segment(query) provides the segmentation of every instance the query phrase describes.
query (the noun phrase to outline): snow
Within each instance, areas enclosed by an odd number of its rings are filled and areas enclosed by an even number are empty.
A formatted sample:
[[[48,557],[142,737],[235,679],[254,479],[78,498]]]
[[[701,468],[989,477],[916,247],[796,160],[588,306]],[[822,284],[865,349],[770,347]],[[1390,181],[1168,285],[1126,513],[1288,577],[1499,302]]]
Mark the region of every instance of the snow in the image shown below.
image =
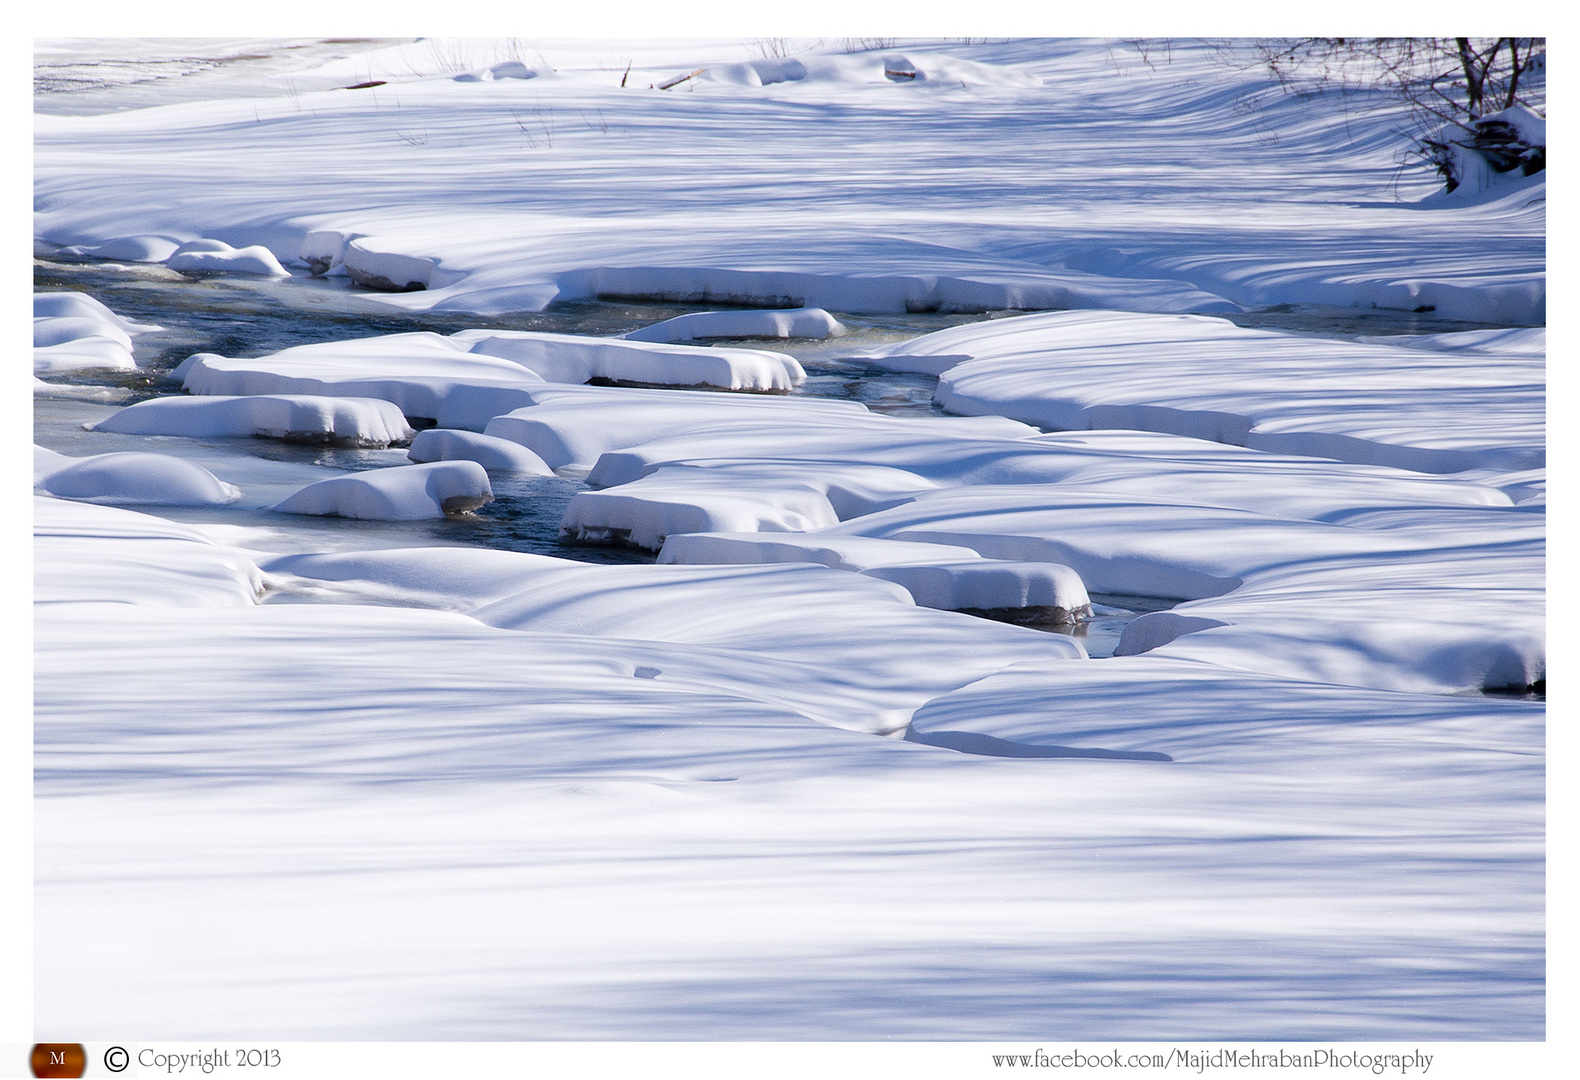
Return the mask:
[[[135,263],[159,263],[168,258],[179,248],[180,244],[166,236],[145,235],[114,237],[102,243],[87,245],[80,244],[67,246],[64,252],[90,258]]]
[[[140,323],[118,315],[102,303],[88,294],[72,291],[34,292],[33,297],[33,313],[35,319],[70,317],[86,318],[110,324],[130,334],[153,331],[162,329],[156,325]]]
[[[411,441],[408,456],[414,463],[453,460],[470,460],[478,463],[491,472],[510,472],[552,476],[552,471],[542,459],[526,448],[508,440],[472,432],[433,428],[417,433]]]
[[[348,239],[343,269],[385,288],[423,287],[382,297],[401,309],[496,313],[603,295],[867,312],[1082,308],[1199,313],[1286,303],[1434,310],[1435,317],[1541,325],[1545,314],[1544,173],[1499,201],[1424,209],[1417,203],[1440,185],[1428,170],[1397,175],[1399,105],[1364,110],[1282,94],[1247,53],[1228,65],[1212,44],[1176,42],[1166,63],[1145,62],[1130,48],[1070,39],[888,48],[843,56],[826,44],[795,57],[765,57],[743,42],[534,42],[539,54],[501,57],[495,43],[461,43],[446,57],[431,43],[303,54],[272,100],[252,94],[90,116],[39,115],[35,129],[38,238],[75,247],[134,237],[209,237],[270,247],[282,264],[298,258],[309,235],[335,232]],[[455,77],[513,61],[554,76],[457,83]],[[647,88],[702,66],[710,71],[668,92]],[[162,240],[143,257],[166,259],[178,242]],[[381,79],[371,90],[328,89]]]
[[[199,608],[249,606],[256,604],[263,588],[261,571],[245,554],[213,542],[199,530],[131,511],[35,496],[33,508],[35,542],[33,595],[37,605],[131,605],[173,608],[186,617]]]
[[[242,495],[236,487],[220,480],[200,465],[162,454],[134,452],[118,452],[93,456],[51,471],[38,485],[44,491],[60,497],[90,502],[129,505],[210,505],[234,502]]]
[[[1479,468],[1519,469],[1540,466],[1545,456],[1543,360],[1525,351],[1468,352],[1395,348],[1377,342],[1350,344],[1240,328],[1221,320],[1195,316],[1148,316],[1113,313],[1060,313],[999,320],[947,330],[867,355],[870,361],[911,371],[920,366],[942,372],[935,400],[948,411],[968,414],[997,413],[1052,429],[1125,428],[1160,431],[1286,453],[1440,473]]]
[[[820,339],[842,336],[846,329],[827,312],[817,308],[800,308],[787,310],[694,312],[674,318],[625,334],[625,341],[675,342],[719,338],[801,338]]]
[[[473,461],[447,461],[376,470],[327,479],[305,487],[271,508],[282,513],[336,516],[365,519],[402,521],[444,517],[449,514],[471,511],[492,500],[493,495],[483,466]]]
[[[200,240],[182,244],[163,262],[171,269],[191,274],[235,273],[283,277],[289,274],[268,248],[261,245],[252,245],[239,249],[233,248],[222,241]]]
[[[212,42],[201,58],[168,42],[46,43],[38,79],[100,79],[35,117],[35,232],[40,259],[140,259],[149,266],[68,270],[259,299],[318,331],[344,316],[432,312],[446,331],[331,340],[241,358],[198,352],[177,370],[188,394],[118,407],[131,390],[36,382],[34,605],[37,1022],[72,1038],[405,1040],[1537,1040],[1547,1030],[1545,701],[1518,698],[1545,678],[1545,173],[1456,201],[1396,163],[1400,109],[1343,96],[1284,97],[1258,67],[1191,42],[1143,62],[1128,44],[1061,39],[847,45],[651,38],[639,41]],[[63,349],[126,350],[142,329],[80,293],[35,296],[48,369],[72,378]],[[1031,608],[1078,617],[1137,607],[1110,659],[1088,659],[1080,638],[964,613]],[[658,548],[657,565],[585,562],[490,547],[555,520],[567,536]],[[708,307],[618,338],[547,332],[585,317],[631,327],[643,299]],[[173,265],[229,262],[251,249],[296,272],[177,283]],[[68,499],[139,497],[205,491],[212,501],[140,513]],[[881,414],[931,373],[948,416]],[[316,450],[251,442],[256,433],[368,444]],[[1203,315],[1277,306],[1244,319],[1304,328],[1274,333]],[[718,333],[789,350],[690,347]],[[811,396],[850,380],[874,407]]]
[[[133,434],[196,437],[262,437],[380,448],[410,440],[414,433],[397,407],[382,399],[299,395],[261,395],[241,397],[169,397],[149,399],[129,406],[94,425],[94,430]]]
[[[491,330],[467,330],[448,336],[423,332],[296,346],[257,358],[230,358],[203,352],[188,359],[176,371],[188,393],[203,395],[320,395],[382,398],[398,406],[405,415],[432,419],[447,427],[482,428],[490,419],[535,399],[523,390],[549,382],[577,384],[596,378],[659,385],[704,385],[736,390],[787,391],[805,379],[795,358],[766,351],[627,342],[562,334]]]

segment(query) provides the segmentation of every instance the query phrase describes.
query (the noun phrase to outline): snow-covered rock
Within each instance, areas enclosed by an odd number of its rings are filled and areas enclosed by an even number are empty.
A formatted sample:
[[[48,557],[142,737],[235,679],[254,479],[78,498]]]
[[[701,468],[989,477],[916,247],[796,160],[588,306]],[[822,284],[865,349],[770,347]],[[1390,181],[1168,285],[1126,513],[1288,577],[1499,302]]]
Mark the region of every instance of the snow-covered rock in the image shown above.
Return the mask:
[[[1047,610],[1053,622],[1074,622],[1091,614],[1091,601],[1079,575],[1069,567],[1050,563],[1017,562],[979,558],[950,563],[886,566],[863,570],[863,574],[900,584],[922,606],[947,610],[1003,611],[1034,608]]]
[[[822,339],[844,335],[846,329],[827,312],[818,308],[793,309],[720,311],[689,313],[627,333],[625,339],[631,341],[677,342],[715,338],[797,338]]]
[[[86,502],[127,505],[220,505],[237,501],[241,494],[238,488],[219,479],[201,465],[168,455],[138,452],[115,452],[76,460],[71,464],[51,469],[38,486],[48,494]]]
[[[477,354],[500,357],[522,365],[552,382],[580,384],[592,379],[666,386],[711,386],[725,389],[786,392],[803,383],[806,375],[795,358],[782,353],[736,348],[704,348],[628,339],[622,340],[525,331],[467,330],[451,336]]]
[[[493,496],[484,467],[474,461],[451,461],[370,470],[326,480],[307,486],[271,508],[283,513],[397,521],[431,519],[471,511],[492,500]]]
[[[232,273],[284,277],[290,275],[269,249],[261,245],[253,245],[238,249],[221,241],[205,239],[182,244],[163,262],[171,269],[191,274],[215,274]]]
[[[44,318],[76,317],[93,319],[110,324],[130,334],[160,330],[160,326],[137,322],[119,315],[90,295],[73,291],[33,293],[33,312],[35,319]]]
[[[88,338],[98,338],[113,342],[129,350],[132,344],[131,335],[109,321],[93,317],[69,316],[37,317],[33,320],[33,344],[35,348],[44,348]]]
[[[131,434],[197,437],[263,437],[373,448],[381,448],[411,439],[414,433],[397,406],[383,399],[297,395],[259,395],[240,397],[212,396],[175,396],[148,400],[131,405],[92,425],[94,430]]]
[[[180,247],[180,243],[164,236],[154,235],[134,235],[115,238],[99,244],[85,245],[72,245],[62,249],[68,254],[109,261],[143,263],[162,263]]]
[[[412,440],[407,456],[413,461],[422,463],[451,460],[470,460],[478,463],[491,472],[512,472],[536,475],[553,475],[553,470],[537,455],[522,445],[511,441],[473,432],[434,428],[419,432]]]

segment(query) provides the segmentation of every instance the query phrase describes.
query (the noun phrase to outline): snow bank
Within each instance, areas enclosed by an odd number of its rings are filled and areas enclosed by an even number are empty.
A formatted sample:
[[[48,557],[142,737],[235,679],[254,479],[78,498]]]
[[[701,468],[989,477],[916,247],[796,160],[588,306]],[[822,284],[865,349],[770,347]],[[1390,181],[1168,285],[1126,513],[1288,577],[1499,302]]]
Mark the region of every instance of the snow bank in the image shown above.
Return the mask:
[[[920,493],[912,502],[829,528],[831,533],[967,546],[988,558],[1065,564],[1094,591],[1194,600],[1164,617],[1137,619],[1124,648],[1298,680],[1424,693],[1461,693],[1492,687],[1529,685],[1544,676],[1543,525],[1540,515],[1466,507],[1360,511],[1331,524],[1174,503],[1139,501],[1050,485],[953,489]],[[1226,624],[1207,628],[1196,619]]]
[[[675,342],[719,338],[796,338],[823,339],[844,335],[846,329],[827,312],[819,308],[785,310],[697,312],[680,316],[627,333],[623,338],[630,341]]]
[[[875,84],[921,85],[935,82],[954,87],[977,86],[1027,88],[1042,87],[1042,80],[1034,73],[1006,65],[982,63],[939,53],[879,51],[854,54],[816,55],[765,58],[741,63],[714,65],[702,74],[703,79],[724,85],[757,87],[785,83],[802,83],[856,86]]]
[[[396,521],[430,519],[471,511],[493,499],[484,466],[472,461],[452,461],[378,469],[333,478],[310,485],[270,508],[285,513]]]
[[[100,302],[85,294],[74,292],[34,293],[34,375],[57,375],[89,370],[136,370],[132,349],[132,335],[161,328],[120,317]]]
[[[377,398],[394,403],[405,416],[433,419],[447,427],[471,426],[453,421],[458,412],[480,427],[491,417],[533,401],[526,389],[544,385],[541,376],[509,361],[470,352],[449,337],[431,333],[412,333],[293,347],[260,358],[234,359],[208,353],[195,354],[175,370],[191,394],[227,396],[288,395]]]
[[[99,244],[87,245],[71,245],[64,248],[63,253],[90,258],[111,261],[139,263],[159,263],[170,257],[181,245],[165,236],[136,235],[115,238]]]
[[[658,565],[675,564],[706,565],[808,562],[857,573],[875,567],[926,565],[948,561],[956,562],[980,557],[974,550],[962,547],[839,535],[765,535],[757,532],[670,534],[657,558]]]
[[[215,543],[198,529],[137,512],[37,496],[33,501],[35,543],[33,592],[35,604],[133,605],[183,609],[184,617],[194,608],[253,606],[263,591],[262,575],[257,566],[241,552]],[[84,653],[77,652],[78,678],[83,675]]]
[[[163,454],[136,452],[118,452],[93,456],[51,471],[39,485],[42,490],[56,496],[88,502],[127,505],[219,505],[234,502],[242,496],[239,488],[220,480],[199,464]]]
[[[408,457],[415,462],[430,462],[452,460],[467,460],[477,462],[490,472],[513,472],[537,475],[553,475],[553,471],[536,454],[515,442],[473,432],[434,428],[417,433],[408,451]]]
[[[171,269],[195,275],[230,273],[285,277],[290,275],[268,248],[261,245],[253,245],[237,249],[221,241],[205,239],[186,243],[177,248],[163,263]]]
[[[949,411],[968,414],[997,413],[1052,429],[1129,428],[1160,431],[1268,450],[1436,473],[1482,468],[1518,469],[1539,466],[1545,458],[1544,370],[1540,360],[1521,354],[1466,354],[1344,342],[1244,329],[1211,318],[1074,312],[999,320],[947,330],[863,356],[870,362],[907,369],[934,364],[942,373],[935,399]]]
[[[431,333],[410,333],[292,347],[263,357],[242,359],[202,353],[189,358],[175,371],[190,394],[223,396],[308,395],[379,398],[396,404],[405,415],[432,419],[445,427],[480,430],[492,419],[536,400],[523,391],[549,382],[582,383],[594,378],[654,385],[706,385],[728,389],[785,392],[804,381],[804,373],[793,357],[771,352],[631,342],[560,334],[469,329],[448,337]]]
[[[371,287],[421,290],[381,298],[399,308],[500,312],[604,294],[822,307],[832,311],[984,310],[1083,307],[1179,313],[1289,303],[1433,310],[1435,317],[1541,324],[1545,311],[1544,173],[1506,200],[1427,207],[1411,201],[1437,185],[1426,171],[1395,181],[1401,115],[1385,107],[1358,119],[1340,95],[1280,97],[1247,49],[1237,70],[1203,44],[1177,42],[1164,63],[1143,63],[1104,42],[1017,40],[961,47],[953,58],[905,45],[856,56],[754,57],[740,42],[621,46],[637,66],[622,89],[623,62],[611,53],[550,78],[457,83],[453,76],[509,61],[468,47],[456,63],[380,50],[378,74],[350,56],[301,72],[276,98],[194,101],[173,109],[37,118],[37,237],[87,250],[118,237],[224,237],[294,254],[308,233],[353,237],[338,269],[330,249],[323,272],[355,271]],[[684,92],[649,92],[645,86],[702,68]],[[332,70],[342,86],[381,81],[368,91],[316,90]],[[794,169],[797,213],[784,214],[787,161]],[[1247,138],[1257,140],[1255,170],[1223,168],[1245,158]],[[501,94],[531,90],[521,109],[502,107]],[[410,182],[412,161],[429,158],[421,185]],[[167,258],[177,244],[166,240],[146,257]],[[398,84],[400,125],[387,103]],[[695,212],[705,176],[708,214]]]
[[[584,383],[592,379],[670,386],[711,386],[735,390],[788,391],[801,384],[806,376],[799,363],[787,354],[735,348],[704,348],[639,341],[600,339],[575,335],[517,331],[469,330],[452,335],[454,340],[469,347],[473,353],[509,359],[553,382]]]
[[[140,323],[117,314],[95,298],[87,294],[73,291],[33,293],[33,313],[35,319],[69,317],[87,318],[110,324],[132,335],[163,329],[157,325]]]
[[[897,583],[907,590],[919,606],[949,610],[1000,611],[1034,608],[1047,610],[1054,622],[1072,622],[1091,614],[1090,598],[1078,574],[1067,566],[1047,563],[1015,562],[977,558],[963,562],[879,567],[863,571],[866,575]]]
[[[534,405],[498,415],[487,423],[484,433],[526,445],[554,469],[574,464],[592,467],[604,453],[711,426],[738,423],[763,429],[783,425],[838,425],[871,415],[862,404],[805,398],[766,398],[618,388],[557,386],[533,393]]]
[[[902,585],[918,605],[947,610],[986,610],[1040,607],[1059,610],[1071,621],[1090,613],[1090,601],[1077,573],[1067,567],[1043,563],[1021,563],[984,559],[975,551],[964,547],[816,533],[786,536],[723,532],[667,535],[657,561],[659,565],[763,564],[808,562],[876,577]]]
[[[382,448],[411,439],[414,434],[398,407],[383,399],[297,395],[264,395],[239,397],[216,396],[155,398],[134,404],[91,426],[93,430],[130,434],[205,437],[263,437],[370,448]]]
[[[130,334],[107,321],[92,317],[72,316],[35,318],[33,322],[33,344],[35,348],[45,348],[86,338],[98,338],[113,342],[129,350],[132,343]]]
[[[740,269],[730,266],[697,267],[667,263],[658,265],[597,267],[561,274],[556,279],[560,300],[591,298],[691,304],[729,304],[793,309],[814,308],[853,313],[933,312],[952,313],[1079,308],[1175,312],[1238,311],[1239,307],[1221,297],[1176,281],[1112,278],[1071,269],[990,269],[934,274]],[[875,261],[881,264],[910,262],[886,253]]]

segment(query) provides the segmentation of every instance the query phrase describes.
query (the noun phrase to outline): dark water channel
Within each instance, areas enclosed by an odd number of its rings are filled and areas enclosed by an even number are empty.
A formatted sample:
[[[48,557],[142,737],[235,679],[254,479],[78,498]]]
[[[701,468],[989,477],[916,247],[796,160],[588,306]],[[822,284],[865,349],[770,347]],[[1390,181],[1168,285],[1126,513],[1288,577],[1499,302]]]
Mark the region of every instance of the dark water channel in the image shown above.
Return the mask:
[[[401,311],[366,295],[343,279],[190,278],[166,268],[40,258],[35,260],[36,291],[74,290],[89,294],[125,317],[164,328],[135,337],[136,372],[86,374],[54,381],[111,388],[119,404],[182,391],[170,372],[195,351],[254,358],[292,346],[418,330],[446,334],[477,327],[611,336],[706,307],[595,301],[553,304],[542,312],[484,316],[462,313]],[[302,529],[371,531],[404,544],[465,544],[602,563],[652,563],[654,554],[625,548],[561,543],[558,526],[568,502],[585,484],[560,477],[491,477],[495,500],[467,519],[392,524],[303,519]],[[1023,312],[981,314],[839,315],[851,333],[831,341],[721,341],[791,353],[806,367],[808,379],[796,394],[862,403],[877,413],[938,415],[932,399],[937,380],[931,376],[885,371],[849,357],[849,353],[961,324]],[[1409,313],[1284,307],[1229,317],[1238,325],[1339,338],[1476,329]],[[1174,602],[1146,597],[1093,596],[1096,616],[1078,626],[1040,625],[1036,628],[1082,637],[1093,656],[1110,656],[1124,625],[1143,612],[1171,607]],[[354,470],[383,467],[389,460],[365,451],[295,445],[269,440],[235,440],[239,447],[261,458]],[[208,520],[214,510],[166,512],[177,519]],[[238,519],[267,518],[267,512],[242,512]]]

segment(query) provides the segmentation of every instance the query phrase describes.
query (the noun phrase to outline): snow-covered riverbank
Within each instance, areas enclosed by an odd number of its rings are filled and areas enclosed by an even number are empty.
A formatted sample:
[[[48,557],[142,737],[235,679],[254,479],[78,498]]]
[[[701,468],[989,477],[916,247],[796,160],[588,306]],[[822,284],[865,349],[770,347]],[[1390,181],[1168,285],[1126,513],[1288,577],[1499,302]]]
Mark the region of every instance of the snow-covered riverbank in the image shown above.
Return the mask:
[[[36,337],[36,773],[39,1033],[46,1037],[437,1039],[1541,1038],[1544,1030],[1545,224],[1541,174],[1483,201],[1394,201],[1388,119],[1270,93],[1266,77],[1191,48],[1150,67],[1093,42],[1010,42],[770,59],[739,43],[554,45],[520,56],[427,42],[195,66],[177,105],[37,119],[36,236],[43,256],[159,275],[262,272],[271,293],[338,319],[375,309],[436,318],[431,330],[248,338],[175,365],[138,347],[165,332],[57,288],[43,293]],[[1387,307],[1427,324],[1387,338],[1245,329],[1211,315],[1279,305]],[[686,316],[648,331],[564,334],[554,318],[597,319],[600,296]],[[1127,595],[1152,599],[1095,660],[1077,628]],[[939,379],[935,403],[883,412],[855,384]],[[492,540],[537,500],[553,506],[552,539]],[[963,323],[928,334],[875,330],[863,319],[909,311]],[[618,542],[647,552],[625,565],[593,565],[574,541]]]

